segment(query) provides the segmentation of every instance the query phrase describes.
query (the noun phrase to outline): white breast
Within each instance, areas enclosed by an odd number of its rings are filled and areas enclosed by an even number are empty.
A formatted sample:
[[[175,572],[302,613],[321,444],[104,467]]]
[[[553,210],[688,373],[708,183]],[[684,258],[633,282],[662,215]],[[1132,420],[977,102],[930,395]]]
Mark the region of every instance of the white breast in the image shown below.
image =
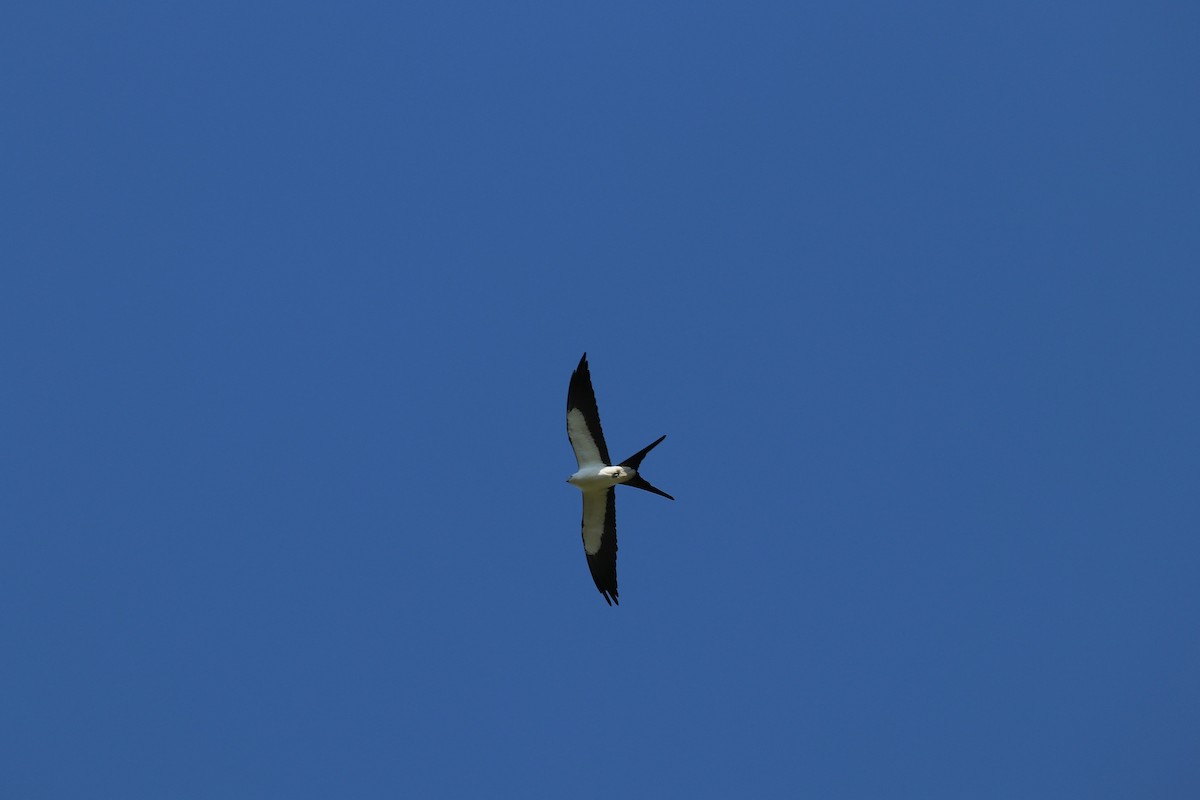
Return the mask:
[[[617,484],[626,482],[636,476],[636,470],[630,467],[620,466],[589,466],[582,468],[567,480],[583,491],[605,490]]]

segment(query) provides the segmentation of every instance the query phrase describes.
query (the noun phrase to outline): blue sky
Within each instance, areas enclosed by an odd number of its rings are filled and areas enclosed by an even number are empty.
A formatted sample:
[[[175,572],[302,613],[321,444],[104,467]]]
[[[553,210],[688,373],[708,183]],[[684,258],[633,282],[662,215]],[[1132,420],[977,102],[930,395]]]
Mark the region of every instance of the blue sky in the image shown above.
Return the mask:
[[[9,798],[641,797],[934,798],[1195,797],[1200,790],[1199,383],[1200,120],[1196,6],[1186,3],[125,3],[14,3],[0,13],[0,442],[0,677],[0,786]],[[665,433],[643,470],[678,501],[619,490],[621,607],[608,608],[587,575],[564,414],[568,376],[586,349],[611,453],[621,459]]]

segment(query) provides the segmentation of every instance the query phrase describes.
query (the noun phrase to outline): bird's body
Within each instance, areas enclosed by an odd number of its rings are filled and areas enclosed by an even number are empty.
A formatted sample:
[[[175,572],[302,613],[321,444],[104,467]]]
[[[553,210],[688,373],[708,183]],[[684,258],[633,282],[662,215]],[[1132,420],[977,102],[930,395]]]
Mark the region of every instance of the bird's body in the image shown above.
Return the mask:
[[[610,605],[618,601],[616,564],[615,486],[623,484],[655,493],[673,500],[671,496],[648,483],[637,471],[644,456],[663,440],[665,435],[618,465],[611,465],[600,422],[585,353],[570,380],[567,408],[567,427],[569,439],[576,456],[578,469],[568,480],[583,492],[582,537],[590,571],[598,589]]]
[[[588,465],[583,467],[567,480],[584,492],[608,489],[616,485],[628,481],[637,475],[636,470],[620,466]]]

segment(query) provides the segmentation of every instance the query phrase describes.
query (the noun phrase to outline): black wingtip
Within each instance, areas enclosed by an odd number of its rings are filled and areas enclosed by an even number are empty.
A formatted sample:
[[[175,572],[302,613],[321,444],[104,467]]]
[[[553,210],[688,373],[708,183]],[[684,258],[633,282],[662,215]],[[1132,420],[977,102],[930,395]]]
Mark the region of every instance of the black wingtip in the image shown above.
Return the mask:
[[[586,372],[588,371],[587,355],[586,351],[581,357],[573,373]]]

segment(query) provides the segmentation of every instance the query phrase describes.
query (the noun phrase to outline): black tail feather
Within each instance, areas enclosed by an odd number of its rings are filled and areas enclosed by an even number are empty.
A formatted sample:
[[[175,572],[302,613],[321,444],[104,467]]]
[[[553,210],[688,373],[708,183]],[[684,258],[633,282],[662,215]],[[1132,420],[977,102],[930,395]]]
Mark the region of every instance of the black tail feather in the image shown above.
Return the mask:
[[[638,474],[633,479],[626,481],[623,485],[641,489],[657,494],[673,501],[675,498],[663,491],[652,485]]]
[[[646,455],[667,437],[664,435],[623,462],[619,466],[631,467],[637,470]],[[673,500],[672,496],[653,486],[639,474],[632,479],[624,483],[624,485],[645,490]]]
[[[632,456],[621,462],[619,466],[628,466],[634,468],[635,470],[639,467],[641,462],[648,453],[665,439],[665,434],[658,439]]]

